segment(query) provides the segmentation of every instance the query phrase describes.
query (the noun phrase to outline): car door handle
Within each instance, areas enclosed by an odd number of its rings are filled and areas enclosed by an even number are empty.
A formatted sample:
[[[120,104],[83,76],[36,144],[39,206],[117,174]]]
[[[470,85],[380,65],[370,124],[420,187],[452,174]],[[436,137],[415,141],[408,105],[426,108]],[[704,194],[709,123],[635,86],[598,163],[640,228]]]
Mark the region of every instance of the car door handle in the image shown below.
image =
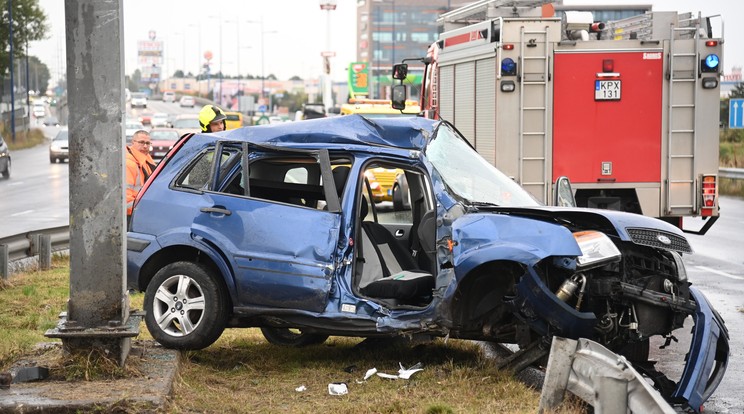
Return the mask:
[[[403,237],[404,233],[405,232],[401,229],[399,229],[395,231],[394,235],[397,237]]]
[[[229,216],[232,214],[230,210],[224,208],[216,207],[203,207],[199,209],[201,210],[200,211],[204,213],[212,213],[225,214],[223,215]]]

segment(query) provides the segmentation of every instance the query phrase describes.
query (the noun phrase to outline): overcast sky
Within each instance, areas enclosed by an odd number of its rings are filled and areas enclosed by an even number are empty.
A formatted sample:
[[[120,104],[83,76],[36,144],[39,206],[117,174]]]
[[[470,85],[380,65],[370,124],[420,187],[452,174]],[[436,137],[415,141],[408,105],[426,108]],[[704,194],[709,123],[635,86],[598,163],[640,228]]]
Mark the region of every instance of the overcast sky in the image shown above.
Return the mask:
[[[182,0],[125,0],[124,4],[125,72],[131,74],[137,67],[137,41],[148,39],[149,32],[154,30],[158,39],[165,42],[165,74],[172,74],[175,70],[185,67],[186,71],[196,72],[206,50],[213,52],[212,69],[215,73],[221,68],[226,75],[236,74],[240,64],[240,73],[253,75],[274,74],[280,79],[287,79],[295,75],[305,78],[316,78],[322,70],[321,51],[329,50],[337,54],[331,59],[333,79],[346,80],[346,66],[356,58],[356,0],[337,0],[337,10],[330,12],[321,11],[317,0],[222,0],[208,1]],[[724,68],[728,74],[733,66],[744,65],[744,24],[734,19],[744,17],[744,0],[659,0],[647,1],[565,0],[564,4],[652,4],[656,11],[699,11],[706,15],[721,14],[725,23]],[[48,65],[54,79],[64,72],[65,51],[64,38],[64,0],[38,0],[49,18],[49,39],[29,44],[29,53],[37,56]],[[330,46],[328,41],[326,20],[330,20]],[[261,39],[261,20],[263,20],[263,43]],[[262,60],[261,44],[266,47]]]

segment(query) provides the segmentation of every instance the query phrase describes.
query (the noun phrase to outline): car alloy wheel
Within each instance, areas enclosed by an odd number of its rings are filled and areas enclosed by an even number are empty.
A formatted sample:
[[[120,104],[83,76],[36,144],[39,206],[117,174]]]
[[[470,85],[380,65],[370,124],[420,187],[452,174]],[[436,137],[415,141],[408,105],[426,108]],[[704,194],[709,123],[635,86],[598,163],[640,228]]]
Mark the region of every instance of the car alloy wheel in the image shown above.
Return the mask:
[[[227,307],[228,301],[223,284],[210,274],[206,268],[198,264],[190,262],[176,262],[163,267],[154,277],[148,285],[145,295],[144,302],[146,313],[145,319],[148,329],[153,337],[164,346],[179,349],[201,349],[208,346],[218,339],[225,327],[228,313]]]

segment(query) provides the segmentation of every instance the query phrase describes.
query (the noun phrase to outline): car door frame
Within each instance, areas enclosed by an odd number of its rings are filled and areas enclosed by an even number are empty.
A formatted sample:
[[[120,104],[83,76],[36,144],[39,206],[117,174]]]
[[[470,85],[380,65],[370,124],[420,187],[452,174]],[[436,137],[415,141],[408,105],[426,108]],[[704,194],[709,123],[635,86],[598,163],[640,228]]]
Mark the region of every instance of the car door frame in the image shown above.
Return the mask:
[[[241,161],[237,163],[241,170],[244,195],[221,193],[231,173],[223,169],[222,156],[214,156],[207,185],[196,209],[202,213],[196,215],[192,224],[192,234],[220,250],[233,270],[234,308],[246,312],[251,308],[276,308],[320,312],[325,309],[336,269],[341,218],[341,210],[332,175],[329,155],[326,149],[304,150],[236,141],[216,141],[214,154],[222,154],[225,147],[240,147]],[[264,153],[313,157],[318,162],[321,172],[323,192],[328,206],[327,211],[250,197],[250,164],[258,158],[257,153]]]

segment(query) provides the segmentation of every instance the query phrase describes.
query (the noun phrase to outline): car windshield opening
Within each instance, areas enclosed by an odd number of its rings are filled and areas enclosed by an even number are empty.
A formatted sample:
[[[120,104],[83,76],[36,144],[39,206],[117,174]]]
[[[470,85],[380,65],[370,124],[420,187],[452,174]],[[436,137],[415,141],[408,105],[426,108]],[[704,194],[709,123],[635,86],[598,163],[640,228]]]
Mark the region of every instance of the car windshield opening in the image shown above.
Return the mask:
[[[426,149],[426,155],[449,189],[459,197],[472,203],[483,203],[509,207],[522,206],[535,206],[540,204],[534,197],[513,180],[489,163],[481,156],[461,137],[447,124],[441,124]]]

